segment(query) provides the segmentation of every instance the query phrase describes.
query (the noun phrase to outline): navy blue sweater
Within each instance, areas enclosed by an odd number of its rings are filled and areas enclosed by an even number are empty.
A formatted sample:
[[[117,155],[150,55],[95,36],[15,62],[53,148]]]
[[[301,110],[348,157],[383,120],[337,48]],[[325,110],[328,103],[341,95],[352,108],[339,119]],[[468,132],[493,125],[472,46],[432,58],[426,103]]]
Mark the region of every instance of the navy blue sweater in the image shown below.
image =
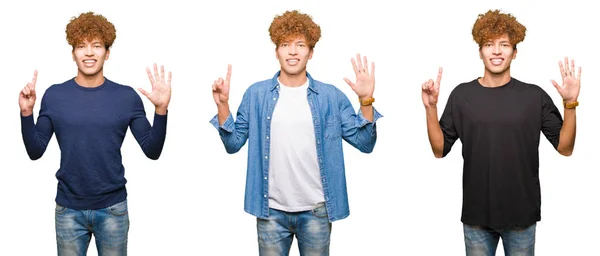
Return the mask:
[[[165,139],[167,119],[166,115],[154,114],[154,124],[151,126],[146,116],[142,100],[133,88],[115,83],[105,78],[105,82],[100,87],[90,88],[79,86],[73,78],[61,84],[55,84],[48,88],[42,97],[39,115],[35,125],[33,115],[21,116],[22,137],[29,157],[33,160],[39,159],[44,153],[54,132],[61,151],[60,167],[55,175],[58,180],[56,203],[72,209],[98,209],[107,207],[125,200],[127,196],[125,185],[124,168],[122,164],[121,147],[126,134],[128,127],[148,158],[159,159]]]

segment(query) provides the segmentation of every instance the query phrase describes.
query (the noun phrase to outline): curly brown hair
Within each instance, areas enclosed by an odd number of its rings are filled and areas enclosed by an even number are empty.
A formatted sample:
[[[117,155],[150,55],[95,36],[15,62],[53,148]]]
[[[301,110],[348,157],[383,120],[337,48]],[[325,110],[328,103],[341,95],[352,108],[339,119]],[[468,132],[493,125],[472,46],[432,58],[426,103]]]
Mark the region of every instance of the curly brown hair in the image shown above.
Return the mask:
[[[526,27],[517,21],[513,15],[504,13],[500,13],[500,10],[489,10],[484,14],[479,14],[472,30],[472,35],[475,42],[481,47],[482,45],[490,40],[496,39],[506,34],[508,35],[510,42],[516,50],[516,45],[524,40],[526,33]]]
[[[272,41],[277,47],[284,41],[297,36],[304,36],[305,39],[310,49],[313,49],[321,36],[321,31],[320,26],[315,23],[309,15],[301,13],[296,10],[291,11],[287,11],[281,15],[276,15],[269,28],[269,33]]]
[[[91,12],[81,13],[78,17],[72,17],[66,28],[66,38],[69,44],[74,47],[79,44],[85,41],[91,41],[95,39],[101,40],[104,44],[106,49],[109,49],[113,44],[116,38],[116,30],[113,24],[107,20],[104,16]]]

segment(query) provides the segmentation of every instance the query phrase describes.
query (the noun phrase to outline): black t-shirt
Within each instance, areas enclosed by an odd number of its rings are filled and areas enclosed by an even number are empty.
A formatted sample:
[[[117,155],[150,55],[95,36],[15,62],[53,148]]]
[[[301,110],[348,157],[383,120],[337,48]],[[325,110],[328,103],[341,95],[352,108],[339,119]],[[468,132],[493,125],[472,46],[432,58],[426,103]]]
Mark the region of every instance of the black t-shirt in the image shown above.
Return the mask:
[[[559,111],[548,94],[539,86],[522,82],[512,77],[508,84],[498,87],[484,87],[476,80],[458,85],[451,93],[444,111],[440,119],[440,125],[444,135],[444,147],[443,156],[447,155],[457,139],[461,140],[464,163],[463,170],[463,204],[461,222],[470,225],[479,225],[497,228],[530,226],[541,219],[540,211],[541,203],[539,175],[539,156],[540,130],[556,150],[563,121]]]

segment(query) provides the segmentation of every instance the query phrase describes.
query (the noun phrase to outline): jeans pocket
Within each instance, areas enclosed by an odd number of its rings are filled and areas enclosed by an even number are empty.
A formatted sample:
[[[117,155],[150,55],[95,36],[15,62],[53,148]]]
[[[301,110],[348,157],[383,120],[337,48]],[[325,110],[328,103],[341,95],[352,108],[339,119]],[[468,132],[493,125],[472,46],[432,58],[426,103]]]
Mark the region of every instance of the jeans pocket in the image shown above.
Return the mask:
[[[127,214],[128,213],[127,200],[124,200],[124,201],[113,205],[108,207],[108,211],[112,214],[116,216],[122,216]]]
[[[55,206],[55,214],[61,214],[65,212],[66,212],[67,208],[64,206],[57,204]]]
[[[316,207],[311,210],[311,213],[316,217],[321,218],[325,218],[328,216],[327,209],[324,203],[319,203]]]

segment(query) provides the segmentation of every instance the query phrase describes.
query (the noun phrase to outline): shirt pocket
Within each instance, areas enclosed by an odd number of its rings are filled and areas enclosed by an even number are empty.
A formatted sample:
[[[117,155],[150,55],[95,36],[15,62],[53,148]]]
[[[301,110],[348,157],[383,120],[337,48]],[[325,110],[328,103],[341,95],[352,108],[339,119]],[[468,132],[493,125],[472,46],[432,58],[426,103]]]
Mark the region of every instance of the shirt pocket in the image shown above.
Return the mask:
[[[338,115],[330,115],[325,118],[325,124],[324,135],[325,139],[337,139],[341,137],[341,131],[342,133],[340,116]]]

